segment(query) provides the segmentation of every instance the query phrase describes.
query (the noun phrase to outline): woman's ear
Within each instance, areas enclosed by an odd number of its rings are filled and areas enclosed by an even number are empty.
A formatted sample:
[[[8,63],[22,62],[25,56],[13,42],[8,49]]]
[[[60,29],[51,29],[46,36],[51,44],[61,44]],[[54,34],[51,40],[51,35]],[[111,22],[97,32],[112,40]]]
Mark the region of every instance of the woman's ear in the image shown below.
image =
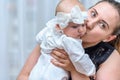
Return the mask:
[[[103,40],[103,42],[109,42],[113,40],[117,37],[116,35],[112,35]]]

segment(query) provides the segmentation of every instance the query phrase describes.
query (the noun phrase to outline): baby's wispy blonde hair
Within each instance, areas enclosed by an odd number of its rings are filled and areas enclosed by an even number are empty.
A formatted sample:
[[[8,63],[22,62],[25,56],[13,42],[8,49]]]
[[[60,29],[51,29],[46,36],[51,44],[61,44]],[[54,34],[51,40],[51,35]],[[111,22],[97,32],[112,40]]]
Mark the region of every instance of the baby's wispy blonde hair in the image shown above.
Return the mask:
[[[55,14],[58,12],[62,12],[69,13],[74,6],[77,5],[79,6],[82,11],[85,11],[85,8],[82,3],[77,0],[61,0],[58,4],[56,8],[56,10]]]

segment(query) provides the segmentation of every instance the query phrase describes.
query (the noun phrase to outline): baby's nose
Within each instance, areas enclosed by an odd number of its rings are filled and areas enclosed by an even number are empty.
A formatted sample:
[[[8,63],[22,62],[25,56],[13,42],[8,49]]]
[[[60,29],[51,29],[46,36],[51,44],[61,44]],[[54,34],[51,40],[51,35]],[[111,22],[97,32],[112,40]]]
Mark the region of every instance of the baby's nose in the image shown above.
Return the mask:
[[[79,33],[83,33],[86,32],[86,28],[85,24],[81,24],[81,25],[78,30]]]

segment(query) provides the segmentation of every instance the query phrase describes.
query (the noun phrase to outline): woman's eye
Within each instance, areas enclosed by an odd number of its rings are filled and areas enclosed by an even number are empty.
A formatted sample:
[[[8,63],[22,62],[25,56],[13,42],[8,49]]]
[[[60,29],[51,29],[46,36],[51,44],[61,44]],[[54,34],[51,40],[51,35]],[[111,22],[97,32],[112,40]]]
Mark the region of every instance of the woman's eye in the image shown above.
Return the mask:
[[[91,15],[93,18],[96,17],[96,13],[93,11],[92,10]]]
[[[100,22],[99,25],[101,28],[105,28],[106,26],[104,23]]]

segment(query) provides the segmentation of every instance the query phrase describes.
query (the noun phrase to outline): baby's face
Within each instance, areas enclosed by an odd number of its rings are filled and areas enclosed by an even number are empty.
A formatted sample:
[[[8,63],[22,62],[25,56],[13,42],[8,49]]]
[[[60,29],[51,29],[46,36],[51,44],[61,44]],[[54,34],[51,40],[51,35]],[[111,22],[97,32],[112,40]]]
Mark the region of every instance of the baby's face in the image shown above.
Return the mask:
[[[86,32],[86,26],[83,24],[76,24],[72,22],[69,22],[68,26],[65,28],[63,29],[65,30],[63,30],[66,35],[70,37],[77,38],[75,39],[80,39]]]

